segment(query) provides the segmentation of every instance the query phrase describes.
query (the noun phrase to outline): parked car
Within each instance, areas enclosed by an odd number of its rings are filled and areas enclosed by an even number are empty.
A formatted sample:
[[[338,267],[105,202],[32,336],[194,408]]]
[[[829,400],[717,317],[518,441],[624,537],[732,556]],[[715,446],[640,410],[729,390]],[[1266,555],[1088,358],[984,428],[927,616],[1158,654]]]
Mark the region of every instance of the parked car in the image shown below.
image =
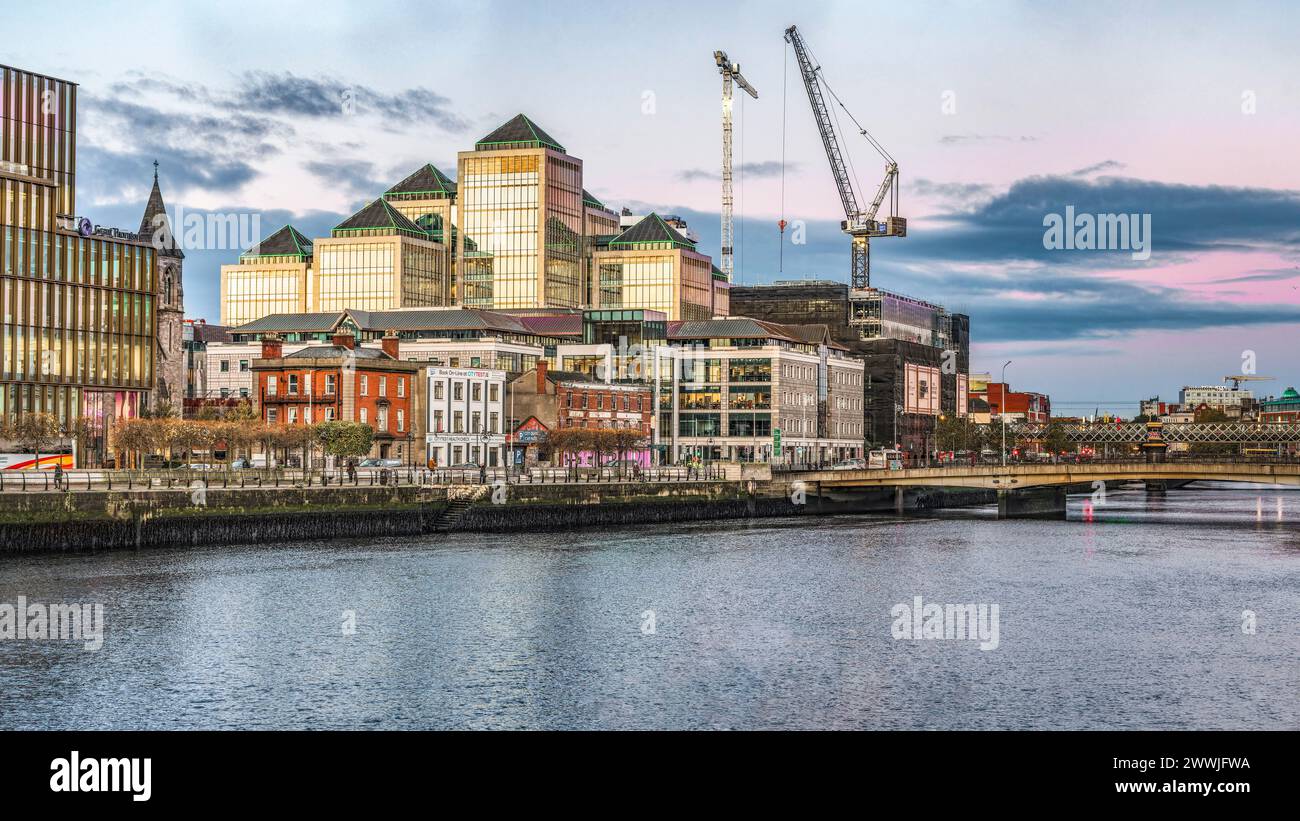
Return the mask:
[[[386,459],[382,459],[374,460],[377,467],[386,468],[399,468],[403,466],[402,460],[393,458],[388,458]]]
[[[856,458],[852,458],[830,465],[830,470],[857,470],[866,469],[867,463],[865,459]]]
[[[251,469],[253,467],[253,463],[247,458],[240,457],[230,461],[230,469],[237,470]]]
[[[358,465],[358,467],[365,468],[369,468],[380,467],[380,460],[376,458],[368,458],[361,461]]]
[[[205,463],[191,463],[185,466],[188,470],[195,471],[210,471],[214,468],[211,464]]]

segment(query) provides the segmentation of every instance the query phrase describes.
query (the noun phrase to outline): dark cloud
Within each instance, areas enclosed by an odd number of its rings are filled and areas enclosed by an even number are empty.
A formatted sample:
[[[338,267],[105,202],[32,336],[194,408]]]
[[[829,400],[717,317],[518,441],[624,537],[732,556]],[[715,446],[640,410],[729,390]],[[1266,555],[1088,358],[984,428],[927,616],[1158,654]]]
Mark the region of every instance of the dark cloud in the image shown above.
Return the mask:
[[[330,185],[344,189],[350,195],[365,195],[372,199],[390,187],[394,182],[381,179],[374,164],[368,161],[354,160],[334,160],[332,161],[310,161],[303,164],[304,168]]]
[[[451,111],[451,100],[422,87],[407,89],[394,94],[386,94],[364,85],[346,83],[336,78],[309,78],[289,73],[248,72],[241,76],[240,84],[233,96],[232,103],[241,109],[268,114],[314,117],[359,116],[378,116],[386,120],[402,123],[433,123],[447,132],[460,133],[468,129],[468,123]]]

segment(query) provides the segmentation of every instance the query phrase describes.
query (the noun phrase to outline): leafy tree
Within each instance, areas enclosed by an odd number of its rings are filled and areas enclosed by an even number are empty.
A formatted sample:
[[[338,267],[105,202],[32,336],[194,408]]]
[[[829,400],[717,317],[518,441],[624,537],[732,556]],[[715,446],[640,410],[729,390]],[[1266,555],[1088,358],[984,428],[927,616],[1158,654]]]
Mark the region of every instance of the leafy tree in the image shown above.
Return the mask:
[[[342,458],[359,457],[369,453],[373,445],[374,429],[368,425],[348,421],[336,420],[314,425],[315,438],[322,446],[326,454]]]
[[[45,412],[32,412],[19,415],[9,431],[10,435],[26,449],[32,450],[36,458],[36,467],[40,466],[40,456],[43,451],[48,453],[54,444],[61,440],[61,429],[55,416]]]

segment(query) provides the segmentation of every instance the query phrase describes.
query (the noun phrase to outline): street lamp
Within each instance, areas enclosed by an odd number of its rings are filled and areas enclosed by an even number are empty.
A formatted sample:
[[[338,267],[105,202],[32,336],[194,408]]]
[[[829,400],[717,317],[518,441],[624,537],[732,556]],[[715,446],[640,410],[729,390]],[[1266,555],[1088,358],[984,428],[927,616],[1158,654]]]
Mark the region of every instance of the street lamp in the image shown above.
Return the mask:
[[[999,410],[1002,421],[1002,450],[1001,461],[1002,467],[1006,467],[1007,452],[1006,441],[1006,401],[1007,385],[1005,377],[1006,369],[1013,362],[1009,360],[1002,367]]]

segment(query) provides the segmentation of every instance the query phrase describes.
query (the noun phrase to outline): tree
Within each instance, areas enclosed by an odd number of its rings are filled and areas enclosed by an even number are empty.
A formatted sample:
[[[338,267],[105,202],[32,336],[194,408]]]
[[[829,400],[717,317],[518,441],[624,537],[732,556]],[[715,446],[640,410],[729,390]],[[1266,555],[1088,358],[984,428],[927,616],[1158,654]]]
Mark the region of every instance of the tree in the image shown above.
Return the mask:
[[[326,454],[344,459],[363,456],[369,453],[373,445],[374,430],[368,425],[348,421],[336,420],[322,423],[314,426],[315,438],[321,445]]]
[[[1054,456],[1071,448],[1071,443],[1064,424],[1058,420],[1051,420],[1048,425],[1043,436],[1043,447]]]
[[[33,451],[36,458],[35,466],[39,470],[41,452],[48,452],[61,437],[61,430],[56,417],[46,412],[32,412],[19,415],[13,424],[10,435],[25,448]]]
[[[155,433],[150,420],[134,418],[132,419],[120,419],[115,422],[112,429],[112,440],[115,446],[125,452],[129,466],[131,454],[142,455],[150,446]]]
[[[242,422],[259,421],[259,416],[249,399],[243,399],[237,404],[226,411],[223,418],[227,421],[237,421]]]

